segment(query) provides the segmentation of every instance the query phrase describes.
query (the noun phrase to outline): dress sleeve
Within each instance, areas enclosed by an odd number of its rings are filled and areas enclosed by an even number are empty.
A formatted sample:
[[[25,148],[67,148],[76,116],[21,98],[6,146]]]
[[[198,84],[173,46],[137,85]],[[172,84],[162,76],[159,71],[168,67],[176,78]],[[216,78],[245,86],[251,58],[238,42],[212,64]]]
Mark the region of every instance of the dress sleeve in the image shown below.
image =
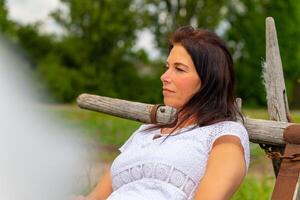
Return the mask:
[[[122,153],[131,146],[133,146],[137,141],[138,134],[144,129],[145,129],[145,126],[147,125],[141,125],[136,131],[132,133],[132,134],[119,149],[120,152]]]
[[[244,150],[244,158],[246,163],[247,169],[248,171],[250,160],[250,155],[249,138],[248,133],[244,126],[240,123],[231,121],[225,121],[227,122],[222,122],[218,124],[210,135],[210,137],[208,141],[209,143],[209,151],[211,151],[213,145],[216,140],[220,137],[226,135],[230,135],[237,136],[240,140],[242,146]]]

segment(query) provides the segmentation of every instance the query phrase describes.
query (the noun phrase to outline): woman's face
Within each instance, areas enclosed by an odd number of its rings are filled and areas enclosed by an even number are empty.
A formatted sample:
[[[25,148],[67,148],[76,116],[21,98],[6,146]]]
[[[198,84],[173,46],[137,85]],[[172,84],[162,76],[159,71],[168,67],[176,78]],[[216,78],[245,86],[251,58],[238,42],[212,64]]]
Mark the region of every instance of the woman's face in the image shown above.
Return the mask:
[[[185,49],[181,44],[174,44],[174,45],[167,59],[166,70],[161,76],[161,80],[163,84],[163,88],[164,104],[179,109],[199,90],[201,85],[201,81],[198,75],[192,59],[188,53]]]

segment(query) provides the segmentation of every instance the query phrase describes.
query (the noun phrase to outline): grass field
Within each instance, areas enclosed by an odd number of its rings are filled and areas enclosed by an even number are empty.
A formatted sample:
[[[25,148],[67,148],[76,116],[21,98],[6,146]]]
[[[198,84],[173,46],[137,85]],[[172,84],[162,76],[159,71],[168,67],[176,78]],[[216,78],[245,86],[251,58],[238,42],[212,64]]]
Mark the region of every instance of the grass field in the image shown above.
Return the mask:
[[[50,111],[57,115],[68,124],[72,126],[77,126],[84,135],[89,137],[105,150],[107,151],[101,151],[102,161],[111,162],[117,154],[117,148],[123,144],[124,142],[141,123],[118,118],[103,114],[82,110],[72,105],[61,105],[59,106],[46,106]],[[232,199],[235,200],[260,200],[269,199],[273,189],[275,180],[272,167],[271,162],[257,144],[250,144],[251,150],[251,164],[247,175],[238,191]],[[268,117],[267,111],[262,109],[246,109],[242,111],[249,117],[260,119],[267,119]],[[300,111],[292,111],[291,114],[294,122],[300,122]]]

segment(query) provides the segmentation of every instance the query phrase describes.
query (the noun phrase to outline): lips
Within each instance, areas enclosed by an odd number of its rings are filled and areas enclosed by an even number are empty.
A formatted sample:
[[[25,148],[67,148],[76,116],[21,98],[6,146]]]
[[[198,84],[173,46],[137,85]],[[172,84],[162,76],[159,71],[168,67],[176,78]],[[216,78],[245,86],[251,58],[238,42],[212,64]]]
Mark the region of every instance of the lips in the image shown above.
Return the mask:
[[[164,87],[162,92],[164,97],[173,96],[173,95],[175,92],[169,89],[165,88]]]
[[[167,88],[163,88],[163,92],[169,92],[173,93],[175,92]]]

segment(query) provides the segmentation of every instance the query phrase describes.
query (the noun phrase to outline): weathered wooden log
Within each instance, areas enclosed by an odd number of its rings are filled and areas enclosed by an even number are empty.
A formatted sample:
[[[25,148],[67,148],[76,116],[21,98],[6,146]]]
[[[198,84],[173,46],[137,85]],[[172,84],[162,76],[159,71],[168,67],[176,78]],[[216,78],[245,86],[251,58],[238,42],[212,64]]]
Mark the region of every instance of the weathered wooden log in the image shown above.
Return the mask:
[[[266,89],[269,118],[270,120],[281,121],[287,122],[288,106],[285,86],[283,74],[282,65],[276,30],[275,23],[272,17],[268,17],[266,20],[266,61],[263,66],[263,75],[265,87]],[[277,177],[280,168],[281,160],[273,159],[272,162],[275,176]],[[281,148],[272,147],[274,151],[277,151],[283,153],[284,149],[283,147]]]
[[[266,62],[263,66],[264,75],[263,75],[266,89],[269,118],[272,120],[287,122],[289,114],[289,109],[284,78],[282,65],[279,47],[277,37],[276,29],[274,20],[271,16],[266,19]],[[281,161],[272,159],[274,171],[277,178]],[[300,200],[299,185],[299,180],[297,186],[296,186],[293,199]],[[276,151],[284,152],[284,148],[272,148]]]
[[[151,110],[154,105],[143,103],[135,102],[124,100],[113,98],[94,95],[86,94],[81,94],[77,99],[77,103],[79,107],[90,110],[104,113],[123,118],[137,121],[149,124],[152,123],[151,118]],[[177,112],[175,108],[167,106],[160,106],[156,113],[156,120],[158,125],[167,124],[172,124],[177,118]]]
[[[79,106],[79,107],[90,110],[104,113],[132,120],[139,121],[145,123],[151,123],[150,116],[150,111],[153,105],[149,104],[142,103],[112,98],[94,95],[83,94],[78,97],[77,101]],[[245,118],[245,126],[248,132],[250,141],[256,143],[261,143],[274,145],[279,146],[283,146],[285,143],[283,139],[283,132],[286,127],[293,123],[279,122],[271,120],[261,120],[257,119]],[[169,124],[175,121],[177,117],[176,109],[168,106],[162,106],[157,112],[157,121],[161,124]],[[163,113],[162,110],[166,110]]]
[[[278,146],[282,146],[286,143],[285,142],[283,138],[283,132],[286,127],[290,125],[292,125],[292,123],[284,122],[279,122],[271,120],[265,120],[257,119],[245,118],[245,124],[244,124],[248,132],[250,141],[254,143],[260,143]]]
[[[282,121],[287,122],[287,118],[289,111],[286,90],[283,72],[279,47],[277,39],[277,35],[274,20],[271,16],[266,19],[266,61],[263,67],[263,74],[267,97],[268,109],[270,120]]]

